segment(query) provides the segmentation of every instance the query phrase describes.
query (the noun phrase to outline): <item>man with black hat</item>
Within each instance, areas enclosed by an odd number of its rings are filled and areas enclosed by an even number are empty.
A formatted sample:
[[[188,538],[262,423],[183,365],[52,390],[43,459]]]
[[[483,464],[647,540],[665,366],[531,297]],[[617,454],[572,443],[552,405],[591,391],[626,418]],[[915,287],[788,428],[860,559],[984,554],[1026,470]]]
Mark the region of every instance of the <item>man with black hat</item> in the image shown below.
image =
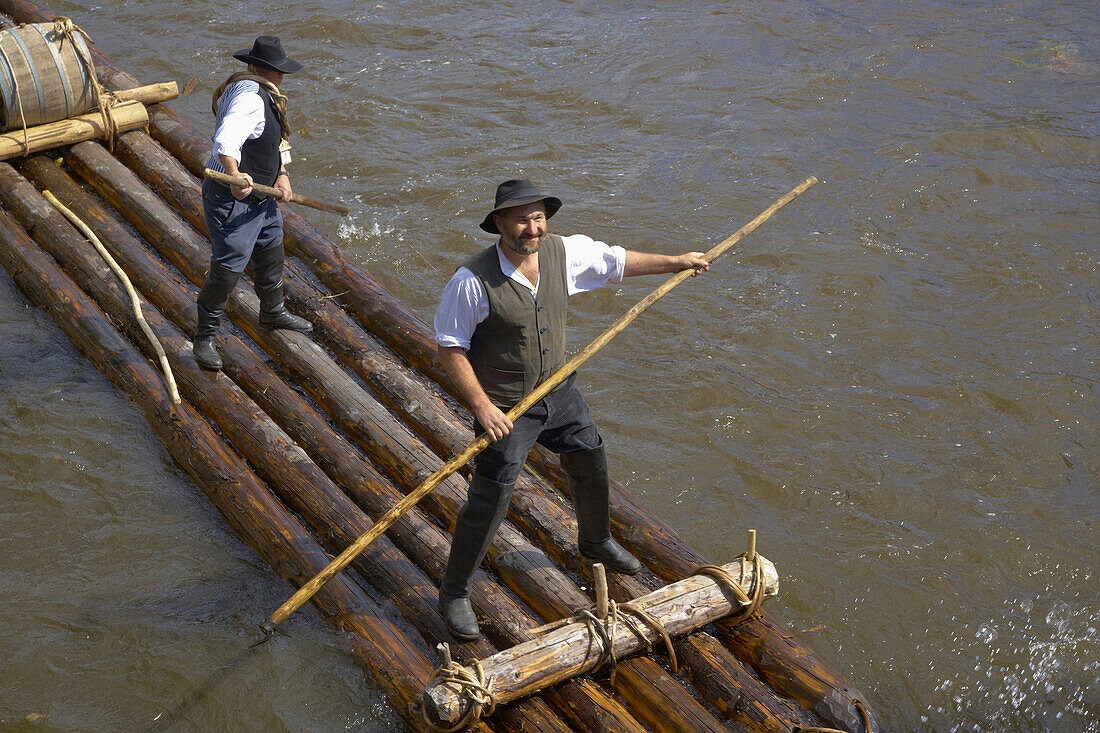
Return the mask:
[[[193,348],[196,361],[202,368],[216,372],[223,367],[214,340],[229,297],[250,259],[253,265],[253,282],[260,301],[259,326],[268,329],[280,328],[303,332],[312,331],[310,322],[288,312],[284,304],[282,219],[276,199],[253,194],[253,182],[277,188],[285,201],[293,194],[285,163],[289,162],[289,128],[286,117],[287,98],[278,90],[284,75],[301,70],[301,64],[287,57],[277,36],[258,36],[251,49],[244,49],[232,55],[247,64],[247,70],[232,74],[213,94],[212,108],[216,118],[212,155],[206,167],[241,178],[244,185],[231,187],[207,178],[202,187],[204,212],[212,245],[210,272],[197,298],[197,325]]]
[[[451,632],[461,640],[477,639],[480,630],[470,600],[470,582],[506,513],[515,484],[530,449],[537,442],[560,454],[577,513],[580,554],[619,573],[637,574],[641,563],[611,537],[608,476],[603,442],[572,375],[513,423],[504,413],[565,364],[566,299],[570,295],[595,289],[628,276],[709,269],[702,252],[690,252],[676,256],[646,254],[609,246],[583,235],[561,236],[549,233],[548,221],[562,205],[557,197],[541,195],[529,180],[508,180],[498,186],[494,207],[480,225],[483,230],[500,236],[497,242],[466,261],[446,285],[434,321],[440,360],[474,414],[477,429],[494,441],[477,457],[467,500],[459,513],[447,568],[439,593],[439,608]]]

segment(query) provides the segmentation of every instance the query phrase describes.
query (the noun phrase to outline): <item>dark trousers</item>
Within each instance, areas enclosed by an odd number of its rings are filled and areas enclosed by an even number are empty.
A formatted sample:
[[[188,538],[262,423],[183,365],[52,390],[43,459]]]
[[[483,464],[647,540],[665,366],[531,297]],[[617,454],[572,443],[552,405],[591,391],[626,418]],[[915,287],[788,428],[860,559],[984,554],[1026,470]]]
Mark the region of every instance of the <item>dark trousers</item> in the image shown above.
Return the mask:
[[[282,243],[282,216],[276,201],[269,197],[240,200],[233,197],[228,186],[206,178],[202,187],[203,208],[210,235],[212,250],[211,261],[237,273],[243,273],[254,250],[264,250]]]
[[[537,442],[557,454],[596,448],[602,445],[602,439],[582,395],[575,385],[576,377],[575,372],[556,390],[537,403],[515,421],[511,432],[501,440],[491,444],[475,458],[475,474],[503,484],[511,484],[518,478],[530,450]],[[479,435],[485,431],[475,421],[475,433]]]

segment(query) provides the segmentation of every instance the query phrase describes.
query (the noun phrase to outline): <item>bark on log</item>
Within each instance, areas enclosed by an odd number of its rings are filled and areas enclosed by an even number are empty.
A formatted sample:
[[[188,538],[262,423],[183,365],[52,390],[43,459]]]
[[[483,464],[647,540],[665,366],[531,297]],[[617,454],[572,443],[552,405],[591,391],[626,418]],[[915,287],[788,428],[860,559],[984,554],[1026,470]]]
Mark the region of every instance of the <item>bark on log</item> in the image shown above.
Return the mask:
[[[139,86],[127,89],[123,89],[113,92],[114,98],[120,101],[138,101],[146,106],[178,98],[179,90],[177,82],[169,81]]]
[[[173,407],[155,370],[115,331],[104,314],[54,264],[7,213],[0,211],[0,262],[32,302],[45,309],[83,355],[139,407],[174,459],[211,499],[237,532],[286,580],[300,584],[326,565],[329,559],[307,533],[187,402]],[[359,660],[383,689],[398,712],[414,730],[422,727],[419,717],[413,714],[414,703],[427,679],[428,663],[421,653],[362,589],[343,577],[315,597],[319,608],[334,623],[361,635]]]
[[[354,487],[361,506],[376,517],[401,497],[398,491],[369,465],[354,447],[346,443],[301,397],[277,378],[268,366],[234,337],[221,349],[226,371],[253,396],[263,401],[260,407],[274,418],[340,486]],[[80,214],[149,296],[151,301],[179,326],[189,329],[194,309],[194,291],[180,281],[140,244],[115,218],[88,195],[51,160],[38,156],[27,161],[21,171],[42,188],[48,188]],[[642,731],[629,713],[591,681],[581,680],[562,686],[552,697],[554,707],[587,731]],[[539,623],[493,583],[483,571],[475,579],[475,599],[481,599],[476,610],[490,621],[482,623],[487,635],[500,646],[509,646],[529,638],[527,630]],[[449,546],[449,538],[414,510],[401,522],[399,545],[414,560],[437,582],[441,578]],[[423,633],[434,639],[442,638],[437,629],[434,635],[426,628],[439,621],[433,605],[427,614],[403,610]],[[478,645],[461,645],[456,652],[472,656],[487,656],[491,651]],[[402,591],[379,581],[374,586],[401,598]],[[435,589],[431,587],[428,600],[434,605]],[[15,191],[19,199],[29,198],[22,191]]]
[[[625,623],[614,624],[607,632],[609,645],[592,630],[590,625],[576,619],[527,643],[515,646],[480,661],[487,679],[494,680],[493,695],[499,704],[529,695],[545,687],[593,670],[603,662],[606,655],[619,660],[660,642],[662,636],[645,619],[650,617],[671,636],[684,634],[724,616],[736,615],[742,610],[737,597],[719,581],[707,576],[693,576],[632,600],[628,607],[638,609],[646,615],[623,611],[623,618],[636,622],[634,630]],[[452,726],[467,715],[471,703],[461,687],[451,683],[439,681],[429,686],[424,695],[425,710],[433,721]],[[732,578],[736,578],[746,596],[752,597],[755,592],[773,596],[778,590],[778,577],[772,564],[761,557],[759,564],[730,563],[722,567]]]
[[[98,111],[76,117],[42,125],[0,133],[0,160],[4,160],[93,139],[104,139],[110,136],[113,122],[115,132],[123,132],[146,126],[149,120],[145,107],[140,101],[128,101],[110,108],[111,123],[105,120],[102,113]]]

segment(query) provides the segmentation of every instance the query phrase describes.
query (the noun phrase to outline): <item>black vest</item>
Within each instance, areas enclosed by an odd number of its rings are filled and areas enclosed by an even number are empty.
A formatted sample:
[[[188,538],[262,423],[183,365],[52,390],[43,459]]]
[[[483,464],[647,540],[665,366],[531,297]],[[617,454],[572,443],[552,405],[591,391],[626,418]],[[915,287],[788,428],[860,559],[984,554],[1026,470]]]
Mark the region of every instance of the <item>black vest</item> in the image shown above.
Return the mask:
[[[259,137],[245,141],[241,150],[241,161],[237,169],[252,176],[254,183],[270,186],[274,185],[281,167],[281,158],[279,150],[282,131],[278,113],[268,92],[260,87],[258,92],[264,104],[265,123],[263,131]]]
[[[467,356],[482,387],[496,406],[507,411],[565,364],[565,328],[568,293],[565,248],[560,236],[549,234],[539,249],[539,281],[537,302],[528,289],[503,274],[494,244],[468,260],[464,265],[479,278],[489,300],[489,316],[476,327]]]

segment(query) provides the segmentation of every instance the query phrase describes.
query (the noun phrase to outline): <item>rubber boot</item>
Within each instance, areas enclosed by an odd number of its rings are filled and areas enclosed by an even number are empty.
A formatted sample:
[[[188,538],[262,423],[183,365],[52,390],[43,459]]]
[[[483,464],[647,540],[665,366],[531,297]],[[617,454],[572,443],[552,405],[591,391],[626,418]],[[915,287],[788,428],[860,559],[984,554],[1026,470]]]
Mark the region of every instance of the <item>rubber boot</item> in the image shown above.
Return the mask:
[[[193,347],[194,358],[200,367],[209,371],[221,371],[222,362],[215,345],[215,339],[229,296],[241,275],[211,261],[209,274],[197,298],[197,323]]]
[[[284,249],[282,243],[266,249],[254,251],[251,258],[253,269],[252,273],[255,291],[260,301],[259,326],[266,330],[283,329],[306,333],[312,331],[312,323],[291,313],[285,308],[283,275],[284,257]]]
[[[605,452],[602,445],[594,449],[571,452],[561,454],[561,465],[566,474],[578,520],[578,544],[581,554],[591,561],[601,563],[608,569],[633,576],[641,570],[641,563],[612,537],[610,527],[609,483]]]
[[[470,483],[467,501],[458,514],[454,537],[444,577],[440,587],[438,607],[451,633],[457,638],[464,641],[476,640],[480,633],[477,620],[470,601],[470,584],[474,573],[482,563],[496,532],[506,515],[515,482],[504,484],[479,476],[475,473]]]

